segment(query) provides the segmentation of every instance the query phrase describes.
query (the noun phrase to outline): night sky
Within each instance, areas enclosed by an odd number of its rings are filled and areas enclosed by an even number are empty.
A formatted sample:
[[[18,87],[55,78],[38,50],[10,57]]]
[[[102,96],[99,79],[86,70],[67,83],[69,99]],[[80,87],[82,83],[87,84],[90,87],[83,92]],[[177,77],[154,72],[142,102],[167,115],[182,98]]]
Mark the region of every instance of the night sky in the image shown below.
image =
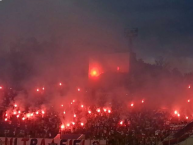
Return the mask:
[[[128,42],[124,35],[124,28],[138,28],[139,30],[138,36],[134,40],[134,50],[137,54],[137,58],[141,58],[146,62],[153,63],[155,59],[161,56],[163,57],[173,65],[178,67],[185,72],[193,69],[193,17],[193,0],[2,0],[0,3],[0,47],[1,51],[8,51],[11,43],[21,39],[24,39],[34,37],[40,42],[49,41],[53,39],[58,41],[58,47],[66,51],[71,50],[75,52],[85,52],[102,51],[111,52],[115,51],[123,52],[128,49]],[[56,48],[48,48],[52,50]]]

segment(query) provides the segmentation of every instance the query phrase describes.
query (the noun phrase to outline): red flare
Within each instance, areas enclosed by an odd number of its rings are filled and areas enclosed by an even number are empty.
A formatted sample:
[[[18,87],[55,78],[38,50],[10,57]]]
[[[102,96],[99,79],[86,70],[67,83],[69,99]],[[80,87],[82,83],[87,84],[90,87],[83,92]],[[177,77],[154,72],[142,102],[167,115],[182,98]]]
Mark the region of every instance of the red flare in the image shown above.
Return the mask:
[[[66,128],[65,127],[62,123],[61,128],[62,129]]]
[[[100,113],[100,109],[97,109],[97,112]]]

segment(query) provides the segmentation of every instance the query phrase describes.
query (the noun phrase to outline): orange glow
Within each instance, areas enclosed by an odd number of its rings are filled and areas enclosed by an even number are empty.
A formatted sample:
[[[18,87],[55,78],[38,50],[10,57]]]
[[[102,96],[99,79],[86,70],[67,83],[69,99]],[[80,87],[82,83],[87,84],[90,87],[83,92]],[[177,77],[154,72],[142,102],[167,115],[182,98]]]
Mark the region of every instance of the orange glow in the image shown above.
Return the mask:
[[[97,70],[95,69],[91,70],[90,76],[91,75],[93,77],[97,77],[99,75]]]

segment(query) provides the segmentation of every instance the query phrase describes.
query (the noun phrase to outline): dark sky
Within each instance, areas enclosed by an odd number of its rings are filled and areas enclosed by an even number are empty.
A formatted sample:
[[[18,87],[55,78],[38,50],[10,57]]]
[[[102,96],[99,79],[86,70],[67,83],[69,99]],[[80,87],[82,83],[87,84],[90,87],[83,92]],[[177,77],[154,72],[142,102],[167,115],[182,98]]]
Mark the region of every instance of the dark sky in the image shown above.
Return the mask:
[[[78,52],[81,51],[115,51],[113,50],[123,51],[127,49],[128,43],[124,36],[124,28],[139,28],[139,35],[134,41],[134,49],[137,54],[138,58],[141,58],[148,62],[152,63],[157,57],[162,56],[172,63],[172,65],[177,66],[184,71],[192,70],[193,62],[192,55],[193,57],[193,21],[192,17],[193,13],[193,0],[2,0],[0,3],[0,50],[9,50],[10,44],[11,43],[20,39],[31,37],[37,38],[39,42],[48,41],[53,38],[59,41],[59,47],[64,50],[71,49]]]

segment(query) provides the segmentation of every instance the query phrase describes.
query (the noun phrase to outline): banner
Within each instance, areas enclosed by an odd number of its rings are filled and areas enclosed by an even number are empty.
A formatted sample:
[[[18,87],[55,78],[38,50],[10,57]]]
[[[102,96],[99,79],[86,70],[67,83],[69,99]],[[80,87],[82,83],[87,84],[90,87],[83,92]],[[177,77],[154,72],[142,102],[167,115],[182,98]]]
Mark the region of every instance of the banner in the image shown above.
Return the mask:
[[[0,137],[0,145],[106,145],[106,140],[77,140],[67,139],[69,140],[63,139],[52,139],[36,138],[12,138]]]

